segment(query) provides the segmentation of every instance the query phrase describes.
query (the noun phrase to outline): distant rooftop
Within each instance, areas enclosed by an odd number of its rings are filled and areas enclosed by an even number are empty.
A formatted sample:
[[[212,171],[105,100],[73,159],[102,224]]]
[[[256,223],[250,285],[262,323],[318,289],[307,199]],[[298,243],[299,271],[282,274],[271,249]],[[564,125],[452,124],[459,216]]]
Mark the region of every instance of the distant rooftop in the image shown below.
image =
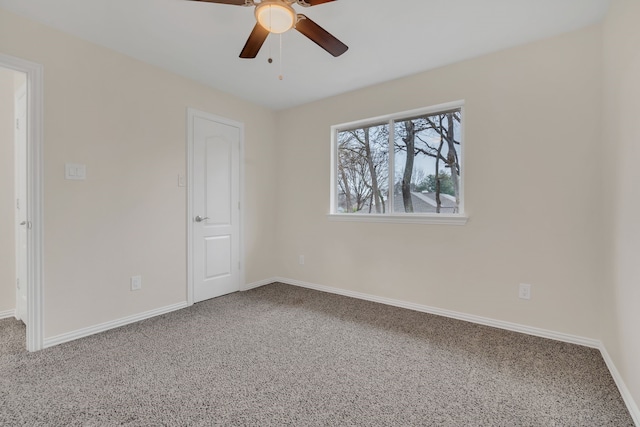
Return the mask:
[[[435,193],[428,193],[412,192],[411,194],[414,213],[436,213],[437,202]],[[454,197],[447,194],[441,194],[441,213],[454,213],[456,205]],[[399,213],[403,213],[405,212],[403,200],[401,192],[394,195],[394,212]],[[369,205],[368,202],[358,213],[369,213]],[[340,200],[344,201],[344,195],[340,195]],[[371,213],[375,213],[375,209],[371,208]]]

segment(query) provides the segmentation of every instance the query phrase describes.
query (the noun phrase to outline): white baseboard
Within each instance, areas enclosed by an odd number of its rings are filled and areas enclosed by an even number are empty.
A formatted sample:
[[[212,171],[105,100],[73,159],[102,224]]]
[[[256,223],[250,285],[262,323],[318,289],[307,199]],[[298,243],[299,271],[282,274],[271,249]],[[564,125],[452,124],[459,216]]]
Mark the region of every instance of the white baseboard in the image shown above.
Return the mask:
[[[45,338],[43,348],[47,348],[64,343],[126,325],[181,309],[188,307],[188,302],[179,303],[167,306],[137,314],[92,326],[80,329],[48,338]]]
[[[190,306],[187,302],[183,302],[172,305],[111,321],[70,332],[47,338],[45,338],[43,348],[46,348],[88,336],[108,330],[167,313]],[[241,291],[246,291],[272,283],[276,282],[277,278],[270,278],[242,286]],[[0,312],[0,320],[3,314],[10,313],[6,317],[14,316],[14,310],[4,312]]]
[[[273,283],[278,281],[278,279],[276,278],[269,278],[271,279],[266,279],[259,281],[247,284],[241,287],[241,291],[247,291],[253,289]]]
[[[13,309],[10,310],[0,311],[0,319],[10,318],[11,317],[15,317],[15,310]]]
[[[617,386],[635,424],[640,427],[640,412],[637,405],[602,342],[598,340],[519,324],[473,315],[392,299],[322,285],[318,285],[291,279],[277,277],[273,281],[316,290],[384,304],[456,319],[531,335],[584,346],[599,349],[606,364]]]
[[[437,315],[489,326],[569,343],[581,345],[593,348],[600,348],[601,344],[599,340],[533,327],[464,313],[398,300],[375,296],[368,294],[304,282],[280,277],[274,279],[282,283],[360,299]]]
[[[617,386],[634,422],[636,426],[640,426],[640,410],[638,406],[631,395],[631,394],[604,345],[602,342],[599,348],[605,362]]]
[[[494,319],[398,300],[352,291],[280,277],[275,277],[244,285],[241,290],[246,291],[277,282],[379,303],[456,319],[540,337],[599,349],[608,368],[636,425],[640,427],[640,411],[602,342],[598,340]],[[181,309],[190,306],[186,301],[176,304],[149,311],[52,337],[44,339],[44,348],[50,347],[139,321]],[[14,316],[14,310],[0,311],[0,319]]]

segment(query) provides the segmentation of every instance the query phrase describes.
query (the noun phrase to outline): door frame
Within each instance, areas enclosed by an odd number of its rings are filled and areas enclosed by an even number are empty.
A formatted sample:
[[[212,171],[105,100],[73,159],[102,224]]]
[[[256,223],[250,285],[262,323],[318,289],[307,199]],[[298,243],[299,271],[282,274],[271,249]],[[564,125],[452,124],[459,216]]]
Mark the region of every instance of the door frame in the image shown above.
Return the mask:
[[[239,190],[240,210],[239,215],[240,219],[239,230],[239,256],[240,260],[239,279],[239,289],[243,290],[245,281],[244,224],[245,220],[244,213],[245,209],[244,190],[244,124],[239,122],[215,115],[193,108],[187,108],[187,151],[186,155],[187,165],[187,215],[186,219],[187,227],[187,302],[189,306],[194,304],[193,226],[193,219],[194,215],[193,206],[195,196],[193,192],[194,138],[194,122],[196,118],[202,118],[238,128],[239,132]]]
[[[15,318],[27,322],[28,320],[28,310],[26,296],[28,296],[27,283],[27,256],[25,252],[23,255],[23,247],[28,247],[27,242],[22,240],[23,236],[25,239],[29,232],[28,228],[19,224],[21,219],[26,220],[26,212],[24,212],[24,218],[15,217],[18,207],[14,205],[15,260],[16,282],[22,280],[22,285],[16,291]],[[19,141],[14,127],[14,199],[20,200],[28,206],[26,198],[26,177],[27,173],[26,168],[27,163],[26,154],[26,142],[22,139]],[[23,112],[19,110],[19,99],[23,98],[23,105],[20,106],[24,113],[25,117],[25,122],[28,123],[26,110],[27,104],[27,86],[26,82],[17,89],[14,88],[14,117]],[[24,139],[26,139],[27,129],[24,129]],[[22,294],[24,291],[25,297],[25,301],[23,302]],[[21,142],[25,150],[18,146]],[[22,316],[21,307],[26,314]],[[22,209],[20,211],[22,215]]]
[[[27,98],[27,195],[26,199],[27,209],[27,308],[26,347],[28,351],[37,351],[43,349],[44,337],[44,298],[43,275],[43,125],[43,65],[8,55],[0,53],[0,66],[26,74]]]

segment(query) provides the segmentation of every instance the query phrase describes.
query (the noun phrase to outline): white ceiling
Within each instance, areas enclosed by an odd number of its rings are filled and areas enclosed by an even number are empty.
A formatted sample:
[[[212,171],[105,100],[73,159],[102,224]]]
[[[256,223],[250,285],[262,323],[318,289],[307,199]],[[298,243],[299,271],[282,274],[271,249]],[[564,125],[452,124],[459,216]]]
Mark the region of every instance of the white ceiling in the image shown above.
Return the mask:
[[[252,8],[183,0],[0,0],[0,7],[240,97],[274,109],[287,108],[495,51],[577,29],[602,20],[611,0],[339,0],[309,8],[293,5],[297,12],[306,15],[349,46],[349,51],[335,59],[297,31],[283,33],[283,80],[279,80],[279,36],[271,35],[255,60],[237,58],[255,22]],[[268,64],[270,45],[274,63]]]

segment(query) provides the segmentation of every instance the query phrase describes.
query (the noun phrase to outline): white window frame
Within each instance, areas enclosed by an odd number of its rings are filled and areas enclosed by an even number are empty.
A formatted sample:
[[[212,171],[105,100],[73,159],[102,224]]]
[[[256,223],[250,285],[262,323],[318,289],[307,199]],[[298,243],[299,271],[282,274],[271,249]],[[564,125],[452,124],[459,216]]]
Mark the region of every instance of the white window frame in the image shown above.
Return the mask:
[[[464,203],[465,205],[464,179],[466,167],[464,130],[465,126],[464,100],[460,100],[412,110],[331,126],[331,169],[330,212],[327,218],[337,221],[366,222],[403,223],[465,225],[469,217],[465,214]],[[337,182],[338,171],[337,166],[338,161],[337,138],[338,132],[345,129],[363,127],[388,123],[391,130],[394,122],[413,117],[432,114],[453,109],[461,109],[461,132],[460,155],[461,161],[460,184],[460,204],[458,213],[409,213],[393,212],[380,214],[374,213],[369,214],[343,213],[337,212],[338,201]],[[392,171],[394,166],[393,132],[389,131],[389,165]],[[393,194],[390,194],[390,202],[393,203]]]

